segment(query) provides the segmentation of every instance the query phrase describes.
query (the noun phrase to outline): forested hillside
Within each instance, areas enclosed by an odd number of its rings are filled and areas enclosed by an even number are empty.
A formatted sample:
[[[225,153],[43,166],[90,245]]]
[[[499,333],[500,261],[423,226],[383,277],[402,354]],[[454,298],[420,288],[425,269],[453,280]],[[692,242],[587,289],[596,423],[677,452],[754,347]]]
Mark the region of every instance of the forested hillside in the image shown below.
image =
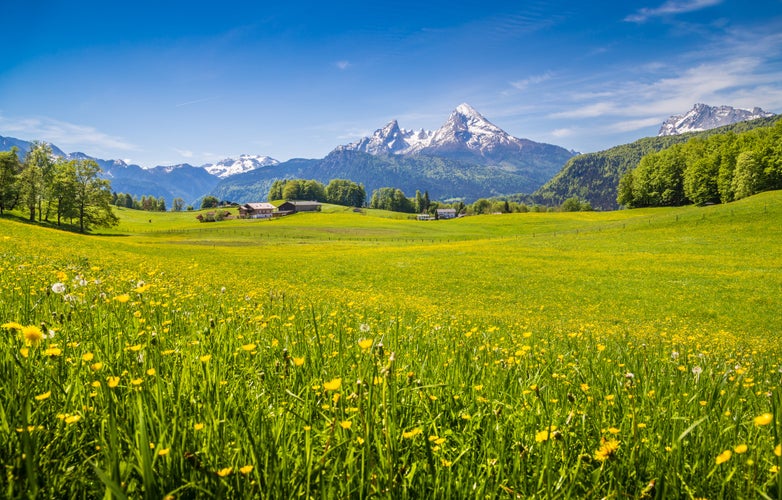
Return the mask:
[[[674,206],[692,203],[699,205],[722,202],[726,203],[768,190],[782,189],[782,119],[772,126],[759,128],[741,133],[732,131],[707,137],[695,137],[684,143],[644,156],[640,161],[638,167],[625,173],[619,184],[618,203],[628,207]]]
[[[571,158],[560,172],[533,194],[533,199],[539,203],[550,205],[558,205],[568,198],[576,197],[589,202],[595,209],[610,210],[618,208],[617,197],[619,182],[623,175],[636,167],[644,156],[690,140],[697,137],[703,138],[726,133],[739,133],[761,127],[769,127],[779,118],[772,117],[745,122],[701,132],[670,136],[644,138],[629,144],[622,145],[600,152],[584,154]]]

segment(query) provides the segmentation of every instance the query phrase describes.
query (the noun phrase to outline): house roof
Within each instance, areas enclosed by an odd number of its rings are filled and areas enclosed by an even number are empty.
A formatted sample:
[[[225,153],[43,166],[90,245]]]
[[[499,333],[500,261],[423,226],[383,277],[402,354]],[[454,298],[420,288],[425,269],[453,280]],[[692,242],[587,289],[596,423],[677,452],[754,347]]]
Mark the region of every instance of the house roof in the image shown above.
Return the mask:
[[[242,207],[247,208],[253,210],[274,210],[276,207],[270,203],[263,202],[261,203],[247,203]]]
[[[316,201],[310,201],[292,200],[287,203],[291,203],[296,206],[317,206],[321,205],[321,203]]]

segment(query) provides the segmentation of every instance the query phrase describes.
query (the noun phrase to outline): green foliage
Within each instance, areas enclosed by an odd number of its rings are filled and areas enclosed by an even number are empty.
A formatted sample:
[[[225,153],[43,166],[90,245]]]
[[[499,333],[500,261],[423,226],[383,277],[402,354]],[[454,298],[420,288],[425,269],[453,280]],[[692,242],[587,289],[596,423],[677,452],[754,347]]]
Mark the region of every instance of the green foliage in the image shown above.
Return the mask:
[[[363,207],[366,201],[366,193],[363,185],[354,182],[346,179],[332,179],[326,187],[325,192],[327,202],[339,205],[357,207]]]
[[[634,170],[628,171],[620,181],[617,198],[618,203],[628,207],[676,206],[691,203],[698,205],[734,201],[765,190],[782,188],[782,178],[779,173],[782,162],[782,119],[774,124],[737,133],[732,130],[719,134],[701,135],[690,138],[686,143],[675,145],[667,149],[644,156]]]
[[[707,138],[716,135],[742,132],[773,125],[779,118],[771,117],[741,123],[701,132],[670,136],[644,138],[629,144],[618,146],[604,151],[579,155],[570,159],[559,172],[539,189],[533,193],[531,201],[551,206],[558,206],[568,198],[575,196],[587,201],[597,210],[614,210],[620,205],[628,206],[629,189],[620,190],[620,179],[628,172],[637,168],[643,156],[686,142],[695,137]],[[681,192],[673,187],[666,195],[666,189],[656,191],[658,196],[667,200],[666,204],[674,204]],[[626,202],[618,204],[618,197]]]
[[[201,205],[201,209],[203,209],[216,208],[219,204],[219,199],[218,199],[214,196],[209,195],[211,196],[205,196],[202,200]]]
[[[397,212],[412,213],[416,212],[418,204],[423,207],[423,199],[420,195],[420,191],[417,192],[420,198],[419,203],[406,197],[401,190],[388,187],[376,189],[373,193],[370,200],[369,207],[372,208],[393,211]]]
[[[325,202],[327,201],[325,186],[320,182],[316,180],[292,179],[280,179],[273,181],[266,199],[270,200],[299,200]]]
[[[18,150],[15,146],[10,151],[0,152],[0,216],[7,210],[11,210],[15,207],[19,197],[19,192],[18,177],[22,167],[18,155]]]

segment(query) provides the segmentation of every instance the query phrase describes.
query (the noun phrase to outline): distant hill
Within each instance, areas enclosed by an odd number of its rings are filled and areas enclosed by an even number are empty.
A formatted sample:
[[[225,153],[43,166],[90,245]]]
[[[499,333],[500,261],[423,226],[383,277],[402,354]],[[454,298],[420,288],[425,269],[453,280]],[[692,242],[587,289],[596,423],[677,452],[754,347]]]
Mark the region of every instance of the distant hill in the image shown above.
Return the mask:
[[[619,180],[625,172],[636,167],[644,155],[661,150],[676,144],[685,142],[695,137],[731,132],[736,133],[770,125],[780,118],[773,116],[738,123],[701,132],[695,132],[683,134],[644,138],[629,144],[621,145],[604,151],[579,155],[570,159],[559,173],[532,194],[532,199],[539,203],[550,205],[559,205],[565,200],[574,196],[591,203],[594,209],[611,210],[619,208],[616,199]]]

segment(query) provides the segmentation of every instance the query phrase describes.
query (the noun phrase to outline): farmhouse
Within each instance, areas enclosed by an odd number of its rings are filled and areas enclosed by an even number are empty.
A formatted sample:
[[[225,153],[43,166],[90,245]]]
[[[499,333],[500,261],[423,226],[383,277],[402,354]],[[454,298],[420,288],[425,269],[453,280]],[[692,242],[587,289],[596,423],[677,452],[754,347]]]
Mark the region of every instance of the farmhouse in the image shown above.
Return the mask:
[[[456,210],[452,208],[448,208],[444,209],[437,209],[437,218],[440,219],[451,219],[456,218],[457,214],[456,215]]]
[[[301,212],[321,211],[321,203],[314,201],[301,201],[295,200],[293,201],[286,201],[280,205],[279,204],[278,210],[280,213],[289,214]]]
[[[271,218],[275,207],[269,203],[247,203],[239,207],[239,211],[240,217],[245,218],[261,219],[262,218]]]

